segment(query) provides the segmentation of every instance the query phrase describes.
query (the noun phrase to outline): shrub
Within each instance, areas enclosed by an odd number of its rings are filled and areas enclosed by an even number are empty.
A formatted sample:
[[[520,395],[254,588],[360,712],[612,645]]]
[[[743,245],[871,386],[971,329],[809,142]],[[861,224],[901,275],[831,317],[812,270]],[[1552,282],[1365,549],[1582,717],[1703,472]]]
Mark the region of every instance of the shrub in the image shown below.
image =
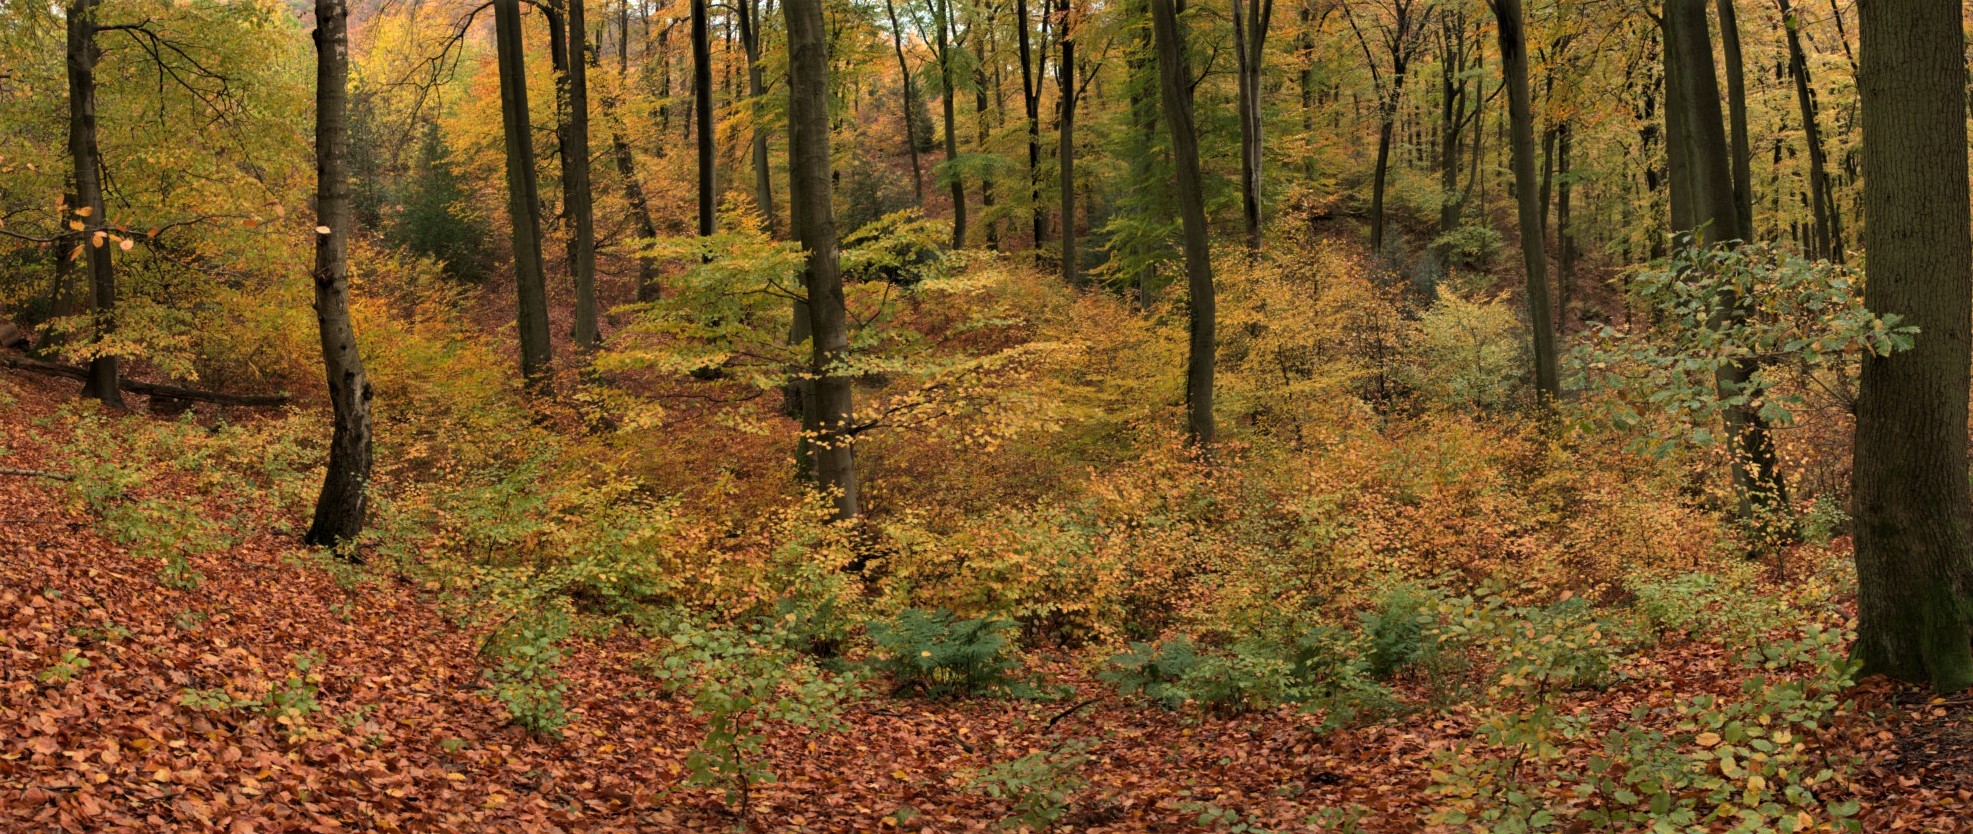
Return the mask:
[[[972,786],[989,797],[1009,801],[1013,813],[1001,821],[1002,826],[1018,825],[1028,830],[1046,830],[1061,820],[1070,811],[1070,799],[1085,783],[1079,772],[1089,758],[1087,754],[1095,745],[1089,741],[1077,740],[1065,743],[1055,750],[1037,751],[987,768],[971,779]]]
[[[1130,643],[1127,651],[1109,659],[1097,676],[1116,687],[1122,695],[1144,697],[1169,709],[1178,709],[1189,697],[1182,680],[1198,666],[1199,658],[1192,640],[1188,636],[1181,635],[1155,645],[1134,641]]]
[[[557,736],[568,721],[563,699],[567,689],[558,668],[565,658],[558,644],[570,634],[573,627],[567,611],[560,606],[550,605],[538,611],[522,614],[493,632],[482,647],[482,654],[497,663],[482,674],[489,685],[483,692],[502,704],[514,723],[537,735]]]
[[[988,618],[960,619],[945,609],[930,610],[906,609],[889,622],[874,620],[865,625],[876,649],[870,661],[871,668],[892,678],[898,691],[912,690],[924,696],[1004,694],[1027,698],[1036,692],[1014,676],[1019,665],[1012,656],[1013,647],[1006,634],[1019,626],[1012,620]]]

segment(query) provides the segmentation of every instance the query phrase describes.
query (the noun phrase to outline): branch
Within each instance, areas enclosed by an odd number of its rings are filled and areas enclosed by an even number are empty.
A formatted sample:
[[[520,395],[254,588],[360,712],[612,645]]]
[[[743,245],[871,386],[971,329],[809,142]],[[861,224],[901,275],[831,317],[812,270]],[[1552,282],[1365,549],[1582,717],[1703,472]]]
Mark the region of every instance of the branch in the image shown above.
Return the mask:
[[[73,477],[62,473],[40,470],[23,469],[0,467],[0,475],[6,475],[28,477],[39,477],[65,481],[72,481]]]
[[[291,398],[289,394],[249,395],[220,393],[156,383],[148,383],[121,377],[119,387],[132,392],[160,398],[202,401],[225,405],[252,406],[277,406],[287,404]],[[21,357],[0,355],[0,367],[64,377],[88,379],[89,370],[82,367]]]

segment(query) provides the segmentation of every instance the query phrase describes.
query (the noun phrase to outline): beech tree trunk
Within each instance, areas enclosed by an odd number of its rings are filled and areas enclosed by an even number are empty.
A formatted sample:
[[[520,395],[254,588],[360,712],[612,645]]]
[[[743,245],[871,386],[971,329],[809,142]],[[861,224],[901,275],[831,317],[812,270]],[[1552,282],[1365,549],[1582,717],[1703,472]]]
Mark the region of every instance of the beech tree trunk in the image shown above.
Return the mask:
[[[903,99],[901,103],[901,123],[904,127],[906,144],[911,164],[915,203],[922,208],[924,201],[922,170],[916,137],[913,132],[914,117],[912,110],[916,100],[914,79],[907,63],[903,44],[905,35],[895,8],[895,0],[885,0],[885,6],[891,25],[895,53],[903,83]]]
[[[1262,197],[1261,174],[1263,146],[1263,130],[1261,88],[1265,40],[1271,20],[1272,0],[1232,0],[1233,45],[1236,59],[1237,105],[1241,137],[1241,186],[1243,218],[1250,254],[1259,254],[1262,242]]]
[[[333,420],[327,472],[305,540],[312,545],[331,546],[354,540],[365,525],[368,485],[372,466],[371,403],[373,392],[363,366],[349,312],[347,245],[352,229],[349,173],[347,169],[349,50],[346,0],[315,0],[317,54],[316,133],[317,192],[314,282],[316,313]]]
[[[618,102],[612,97],[606,96],[601,103],[604,116],[610,127],[613,160],[623,184],[626,201],[640,241],[648,242],[656,239],[657,232],[650,208],[637,171],[634,154],[628,139],[627,129],[617,111]],[[659,296],[660,289],[656,267],[652,260],[640,251],[641,244],[632,243],[632,254],[638,265],[637,301],[643,302],[655,301]]]
[[[1028,137],[1028,170],[1030,186],[1030,208],[1033,246],[1038,249],[1047,237],[1047,214],[1041,198],[1040,167],[1041,150],[1039,109],[1041,92],[1039,77],[1045,73],[1046,55],[1045,45],[1038,55],[1032,44],[1031,19],[1026,0],[1016,0],[1017,35],[1023,81],[1023,99]]]
[[[552,358],[542,254],[542,220],[528,103],[519,0],[493,0],[504,129],[509,211],[517,290],[517,318],[522,372],[532,389],[543,393],[550,387],[549,372]]]
[[[708,0],[690,0],[693,71],[694,122],[696,126],[698,235],[709,236],[716,232],[716,206],[717,196],[715,191],[716,151],[715,145],[716,131],[713,121],[713,80],[711,63]]]
[[[812,348],[803,419],[813,480],[831,495],[836,520],[850,520],[860,513],[857,473],[852,442],[854,438],[853,379],[843,369],[849,357],[848,323],[837,255],[837,238],[832,206],[828,42],[822,14],[822,0],[782,0],[789,44],[790,202],[794,236],[807,252],[805,275],[807,321]]]
[[[1736,16],[1733,0],[1715,0],[1721,37],[1726,80],[1733,196],[1739,225],[1743,235],[1752,238],[1754,227],[1752,208],[1751,154],[1745,86],[1745,75]]]
[[[95,41],[98,0],[74,0],[67,12],[66,56],[69,110],[69,144],[77,202],[70,207],[74,220],[85,226],[77,238],[86,257],[96,339],[111,338],[117,327],[117,291],[101,176],[101,163],[97,140],[95,68],[102,53]],[[93,357],[82,394],[113,408],[123,408],[118,359],[114,354]]]
[[[1560,394],[1543,235],[1544,214],[1536,171],[1534,129],[1523,11],[1520,0],[1488,0],[1496,19],[1504,78],[1508,94],[1511,151],[1526,279],[1527,308],[1532,332],[1536,394],[1544,408],[1553,404]]]
[[[551,57],[556,77],[558,124],[558,151],[561,159],[563,196],[562,221],[566,238],[568,267],[574,282],[576,299],[573,338],[578,350],[593,350],[600,345],[595,280],[595,236],[588,120],[587,66],[588,56],[584,0],[556,0],[550,11]]]
[[[779,226],[774,203],[766,121],[762,106],[765,96],[764,69],[761,64],[760,41],[759,0],[738,0],[737,5],[740,37],[747,61],[747,76],[751,122],[751,142],[757,206],[771,237]]]
[[[950,0],[934,0],[936,52],[940,75],[946,174],[952,207],[952,232],[951,249],[964,249],[967,230],[967,210],[963,179],[958,163],[958,146],[956,128],[956,95],[951,50],[952,17],[953,11]]]
[[[1193,109],[1193,91],[1185,34],[1179,17],[1183,12],[1183,0],[1150,0],[1160,75],[1161,98],[1171,142],[1188,286],[1190,294],[1188,361],[1186,379],[1189,437],[1195,446],[1211,446],[1215,433],[1213,409],[1216,350],[1216,316],[1215,293]]]
[[[1895,314],[1920,329],[1913,348],[1887,357],[1865,356],[1857,409],[1852,485],[1858,591],[1858,635],[1852,651],[1866,674],[1881,674],[1951,692],[1973,686],[1973,651],[1969,651],[1969,577],[1973,577],[1973,509],[1968,492],[1969,327],[1973,327],[1973,241],[1969,241],[1966,67],[1961,3],[1956,0],[1868,0],[1860,4],[1860,76],[1865,184],[1866,306],[1877,315]]]
[[[1783,22],[1788,52],[1788,65],[1802,119],[1809,166],[1809,183],[1812,224],[1813,255],[1841,263],[1844,257],[1840,213],[1834,201],[1828,170],[1827,154],[1819,123],[1819,109],[1799,29],[1799,21],[1787,0],[1776,0]]]
[[[1079,288],[1085,285],[1078,266],[1074,171],[1074,122],[1076,103],[1075,44],[1069,22],[1070,8],[1068,0],[1062,0],[1063,17],[1058,66],[1058,95],[1060,111],[1059,138],[1059,179],[1062,225],[1061,234],[1061,274],[1066,285]]]

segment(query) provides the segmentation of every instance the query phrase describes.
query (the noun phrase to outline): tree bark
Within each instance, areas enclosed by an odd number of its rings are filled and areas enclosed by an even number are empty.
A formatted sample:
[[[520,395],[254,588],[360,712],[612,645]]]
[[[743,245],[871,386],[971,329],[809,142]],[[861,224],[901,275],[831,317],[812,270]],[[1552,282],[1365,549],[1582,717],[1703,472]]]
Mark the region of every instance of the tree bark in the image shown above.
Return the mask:
[[[1045,47],[1037,53],[1032,44],[1031,20],[1027,0],[1016,0],[1016,17],[1018,41],[1023,81],[1023,99],[1028,137],[1028,170],[1030,185],[1030,206],[1033,246],[1038,249],[1045,240],[1047,231],[1047,214],[1041,199],[1040,166],[1041,151],[1039,109],[1041,93],[1039,77],[1045,73],[1046,55]]]
[[[1733,0],[1716,0],[1726,79],[1733,196],[1741,234],[1751,237],[1754,229],[1752,209],[1751,152],[1749,136],[1744,64]]]
[[[349,55],[346,0],[315,0],[317,62],[316,129],[317,191],[314,284],[316,313],[333,420],[327,472],[305,540],[312,545],[330,546],[354,540],[365,524],[372,455],[370,406],[373,394],[363,366],[349,312],[347,243],[352,232],[349,173],[347,169]]]
[[[913,133],[914,80],[907,63],[903,45],[905,35],[895,8],[895,0],[885,0],[885,6],[891,24],[895,53],[903,85],[903,100],[901,104],[902,123],[905,133],[905,140],[911,164],[915,202],[922,208],[924,201],[922,170],[916,137]]]
[[[1973,652],[1969,652],[1969,577],[1973,577],[1973,504],[1969,504],[1967,438],[1969,379],[1969,328],[1973,326],[1973,243],[1969,238],[1965,57],[1960,3],[1946,0],[1868,0],[1860,4],[1860,76],[1865,181],[1866,305],[1876,315],[1897,315],[1920,330],[1912,349],[1886,357],[1865,355],[1857,409],[1852,485],[1858,591],[1858,635],[1852,651],[1866,674],[1882,674],[1952,692],[1973,686]]]
[[[1844,257],[1840,214],[1834,201],[1828,170],[1827,152],[1819,124],[1819,109],[1799,29],[1799,20],[1795,15],[1788,0],[1776,0],[1782,18],[1788,52],[1788,65],[1802,119],[1809,166],[1809,184],[1814,256],[1841,263]]]
[[[1061,211],[1061,275],[1066,285],[1081,289],[1085,284],[1078,265],[1074,172],[1074,121],[1076,104],[1075,43],[1069,20],[1071,12],[1069,0],[1063,0],[1061,7],[1063,17],[1061,25],[1060,54],[1057,67],[1060,116],[1059,133],[1059,180]]]
[[[742,45],[747,61],[747,75],[751,121],[751,142],[757,207],[764,221],[771,237],[779,225],[774,203],[766,121],[762,106],[765,96],[764,68],[761,63],[760,42],[759,0],[738,0],[736,5]]]
[[[708,0],[690,0],[693,70],[694,122],[696,126],[698,235],[709,236],[716,232],[716,130],[713,120],[713,80],[711,62]]]
[[[1192,87],[1185,34],[1182,26],[1183,0],[1150,0],[1160,75],[1161,98],[1171,141],[1190,301],[1186,398],[1188,410],[1188,434],[1194,446],[1209,447],[1215,438],[1213,409],[1216,348],[1216,301],[1193,110]]]
[[[812,348],[803,420],[814,479],[830,495],[836,520],[850,520],[861,512],[854,454],[853,380],[844,367],[849,358],[848,322],[837,256],[837,239],[832,207],[828,43],[820,0],[782,0],[789,45],[790,204],[795,238],[808,253],[805,272],[806,310]]]
[[[1262,198],[1261,175],[1263,146],[1261,88],[1265,40],[1271,20],[1272,0],[1232,0],[1233,41],[1236,60],[1237,104],[1241,136],[1241,186],[1243,218],[1250,254],[1258,255],[1262,244]],[[1243,2],[1248,5],[1243,14]]]
[[[517,290],[517,317],[522,373],[532,389],[542,393],[550,388],[549,370],[552,358],[542,254],[542,221],[527,95],[522,25],[518,0],[493,0],[504,128],[508,197]]]
[[[1528,314],[1531,326],[1537,396],[1543,408],[1553,405],[1560,393],[1543,234],[1544,211],[1538,194],[1533,117],[1525,34],[1525,21],[1520,0],[1489,0],[1497,25],[1503,72],[1508,92],[1512,158],[1518,208],[1521,243],[1524,257]]]
[[[964,248],[967,230],[967,210],[963,179],[958,163],[958,146],[956,128],[956,93],[952,63],[951,44],[953,8],[950,0],[934,0],[936,52],[940,75],[946,174],[952,207],[952,231],[951,248],[955,250]]]
[[[618,103],[613,96],[605,96],[601,102],[603,115],[610,128],[613,161],[623,183],[625,198],[629,206],[631,217],[641,241],[653,241],[658,236],[654,221],[637,169],[633,150],[629,142],[627,129],[617,111]],[[660,288],[655,264],[633,244],[632,254],[638,265],[637,300],[641,302],[655,301],[659,296]]]
[[[69,146],[78,205],[72,206],[73,221],[84,224],[77,238],[85,255],[89,273],[95,334],[98,340],[108,339],[117,329],[117,291],[101,176],[101,162],[97,138],[95,69],[102,53],[95,41],[96,15],[101,0],[74,0],[67,13],[66,55],[69,109]],[[82,394],[113,408],[124,408],[119,381],[119,361],[116,355],[106,353],[92,358]]]
[[[574,283],[576,300],[573,339],[578,349],[588,351],[601,345],[595,284],[595,239],[588,117],[587,67],[588,55],[584,0],[555,0],[549,11],[552,49],[551,57],[556,75],[558,125],[557,144],[562,166],[563,203],[561,216],[566,237],[568,266]]]

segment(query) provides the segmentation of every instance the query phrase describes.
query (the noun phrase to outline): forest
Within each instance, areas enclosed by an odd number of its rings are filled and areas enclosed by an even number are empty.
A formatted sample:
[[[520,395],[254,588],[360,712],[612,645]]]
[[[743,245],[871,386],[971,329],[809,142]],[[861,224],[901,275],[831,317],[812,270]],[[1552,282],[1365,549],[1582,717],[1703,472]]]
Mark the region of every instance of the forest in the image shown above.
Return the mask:
[[[1967,9],[1943,0],[1100,0],[0,0],[0,832],[1973,832],[1973,230]]]

